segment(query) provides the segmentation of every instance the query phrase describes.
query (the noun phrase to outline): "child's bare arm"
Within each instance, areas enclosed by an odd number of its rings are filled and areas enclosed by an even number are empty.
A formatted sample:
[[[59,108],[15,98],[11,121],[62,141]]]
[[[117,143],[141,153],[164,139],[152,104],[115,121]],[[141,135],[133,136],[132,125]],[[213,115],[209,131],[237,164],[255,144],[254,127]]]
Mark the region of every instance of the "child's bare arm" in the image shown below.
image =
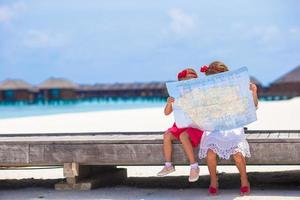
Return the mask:
[[[172,103],[176,100],[172,97],[168,97],[166,107],[165,105],[164,114],[166,115],[168,115],[173,112]]]
[[[253,97],[254,103],[257,109],[258,103],[257,88],[257,87],[254,83],[250,83],[250,90],[252,91],[252,95]]]

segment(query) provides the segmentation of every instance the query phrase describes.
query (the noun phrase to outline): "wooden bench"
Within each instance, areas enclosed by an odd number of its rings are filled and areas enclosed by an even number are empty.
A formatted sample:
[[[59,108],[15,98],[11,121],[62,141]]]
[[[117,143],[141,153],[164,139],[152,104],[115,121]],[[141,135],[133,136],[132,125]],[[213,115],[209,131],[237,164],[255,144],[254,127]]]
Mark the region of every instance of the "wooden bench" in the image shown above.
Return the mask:
[[[0,166],[4,167],[39,166],[45,166],[60,165],[64,167],[64,175],[66,178],[66,182],[56,184],[56,189],[90,189],[102,183],[109,181],[120,181],[127,177],[125,169],[116,168],[116,166],[136,166],[163,165],[164,161],[162,147],[162,132],[114,132],[112,133],[89,133],[35,134],[2,134],[0,137]],[[300,165],[300,131],[248,131],[246,133],[252,156],[247,162],[248,165]],[[180,143],[175,141],[173,153],[174,158],[173,161],[176,165],[186,165],[188,162]],[[232,160],[222,160],[218,163],[224,165],[233,164]],[[205,160],[199,160],[200,164],[204,164]],[[199,149],[195,149],[196,156]]]

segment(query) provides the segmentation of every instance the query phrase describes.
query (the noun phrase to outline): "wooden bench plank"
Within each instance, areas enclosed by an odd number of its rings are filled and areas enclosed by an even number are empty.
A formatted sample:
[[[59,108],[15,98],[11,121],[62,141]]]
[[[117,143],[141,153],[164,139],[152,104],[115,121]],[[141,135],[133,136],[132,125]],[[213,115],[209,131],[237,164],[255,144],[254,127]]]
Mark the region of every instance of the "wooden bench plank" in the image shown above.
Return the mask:
[[[119,133],[114,135],[102,135],[46,136],[0,137],[0,165],[14,165],[12,166],[27,165],[31,166],[40,165],[61,165],[65,163],[70,163],[74,162],[82,164],[105,165],[159,165],[163,162],[162,145],[163,143],[161,134],[154,134],[152,135],[148,133],[144,135],[142,133],[129,135]],[[274,132],[270,133],[266,132],[258,133],[247,134],[248,141],[251,149],[252,158],[249,159],[249,164],[300,164],[300,138],[291,138],[291,134],[298,134],[293,132],[291,133],[285,132],[279,138],[280,132]],[[174,162],[177,164],[184,164],[188,163],[181,145],[177,140],[174,145]],[[221,164],[232,164],[232,161],[222,161]],[[197,155],[197,149],[194,154]]]
[[[289,133],[289,139],[300,139],[300,135],[299,135],[296,133]]]
[[[268,138],[270,139],[274,139],[278,138],[279,134],[279,132],[275,133],[270,133]]]
[[[45,148],[44,163],[55,163],[60,164],[66,161],[72,162],[76,162],[84,164],[105,165],[159,165],[164,162],[162,148],[162,144],[146,144],[142,145],[138,144],[118,144],[116,145],[106,144],[79,145],[76,144],[72,145],[56,145],[46,146]],[[300,164],[300,143],[252,143],[250,146],[252,154],[252,157],[248,160],[248,164]],[[188,161],[182,149],[181,144],[175,144],[173,152],[173,162],[177,164],[187,164]],[[197,156],[198,149],[194,152]]]
[[[283,138],[288,139],[289,137],[289,133],[280,133],[278,137],[279,138]]]
[[[22,137],[1,137],[0,135],[0,141],[1,143],[12,144],[22,143],[35,144],[48,144],[71,143],[124,143],[161,143],[161,141],[163,137],[163,135],[123,135],[120,134],[116,135],[107,135],[85,136],[44,136]]]
[[[39,150],[44,154],[38,154],[30,152],[21,154],[21,157],[15,150],[11,151],[15,146],[9,147],[5,146],[7,156],[1,155],[0,165],[24,165],[28,166],[43,165],[62,165],[65,163],[69,163],[74,162],[87,165],[159,165],[164,162],[163,155],[163,148],[162,144],[88,144],[71,144],[67,145],[61,144],[56,144],[52,145],[38,146],[43,150]],[[250,143],[252,157],[249,159],[248,164],[300,164],[300,143]],[[181,144],[173,144],[174,149],[173,153],[174,159],[174,163],[179,164],[188,164],[188,161],[182,149]],[[232,161],[224,161],[222,160],[220,164],[232,164]],[[195,154],[197,157],[197,150],[195,150]],[[34,145],[32,149],[37,149]],[[35,155],[32,158],[31,155]],[[202,164],[205,161],[201,161]]]
[[[51,136],[33,137],[0,137],[0,143],[3,144],[89,144],[93,143],[98,144],[133,144],[131,143],[138,144],[161,144],[163,136],[161,135],[112,135],[114,136],[106,135],[99,135],[95,136],[63,136],[55,137]],[[272,133],[266,138],[267,134],[246,134],[246,137],[249,143],[254,142],[289,142],[293,143],[296,142],[300,142],[300,138],[291,138],[287,136],[283,137],[283,136],[279,137],[279,133],[277,134]]]
[[[261,134],[259,133],[251,133],[253,134],[249,134],[247,135],[247,139],[255,139],[259,138]]]
[[[259,137],[257,138],[262,139],[268,139],[270,134],[271,133],[263,133],[259,134]]]
[[[2,144],[0,146],[0,165],[1,167],[1,163],[12,164],[18,163],[29,164],[29,154],[28,156],[29,149],[29,145],[25,144],[10,145]]]

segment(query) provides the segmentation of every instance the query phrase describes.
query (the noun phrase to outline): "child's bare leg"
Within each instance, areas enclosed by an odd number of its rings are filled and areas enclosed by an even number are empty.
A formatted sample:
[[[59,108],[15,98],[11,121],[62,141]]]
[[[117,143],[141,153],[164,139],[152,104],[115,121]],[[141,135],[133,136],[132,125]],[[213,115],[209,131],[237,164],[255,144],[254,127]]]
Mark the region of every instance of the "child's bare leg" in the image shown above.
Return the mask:
[[[166,162],[171,162],[172,158],[172,142],[175,138],[176,139],[172,134],[172,133],[167,131],[167,132],[164,133],[163,137],[163,141],[164,157]]]
[[[210,185],[213,187],[217,187],[217,174],[216,170],[217,164],[216,153],[213,151],[209,149],[207,152],[207,163],[210,175]]]
[[[241,185],[242,187],[246,186],[250,186],[249,185],[246,169],[246,161],[244,156],[240,153],[237,153],[233,155],[233,157],[235,161],[235,163],[239,171],[241,180]]]
[[[172,159],[172,140],[176,139],[172,134],[172,133],[168,131],[164,133],[163,137],[163,148],[164,152],[165,164],[163,168],[157,175],[160,176],[164,176],[169,174],[175,171],[175,167],[174,169],[173,165],[171,161]]]
[[[190,171],[189,182],[194,182],[198,180],[199,176],[199,170],[198,163],[195,158],[193,148],[190,139],[189,134],[188,136],[187,132],[182,132],[179,137],[181,142],[183,146],[183,148],[189,160],[191,169]]]
[[[184,132],[180,134],[180,138],[179,136],[181,142],[183,146],[183,148],[189,160],[190,164],[193,164],[197,162],[195,158],[193,149],[189,136],[186,132]]]

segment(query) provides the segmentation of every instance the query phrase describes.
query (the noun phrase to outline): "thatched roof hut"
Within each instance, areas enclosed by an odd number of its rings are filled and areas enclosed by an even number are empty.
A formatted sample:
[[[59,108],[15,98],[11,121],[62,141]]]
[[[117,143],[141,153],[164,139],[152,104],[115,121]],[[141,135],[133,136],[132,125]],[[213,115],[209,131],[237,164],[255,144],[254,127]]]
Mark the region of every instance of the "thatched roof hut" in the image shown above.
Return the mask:
[[[161,82],[153,82],[149,83],[123,83],[105,84],[85,85],[81,85],[79,91],[80,89],[80,96],[85,97],[138,97],[142,96],[153,97],[162,97],[167,96],[165,83]]]
[[[276,84],[289,83],[300,83],[300,66],[297,67],[291,71],[286,74],[282,76],[278,79],[273,82],[272,84]]]
[[[283,96],[291,98],[291,97],[300,96],[300,65],[293,70],[282,76],[278,79],[273,82],[268,89],[266,94],[269,96]]]
[[[106,91],[113,91],[134,90],[138,90],[157,89],[165,89],[165,83],[163,82],[152,82],[150,83],[123,83],[105,84],[86,85],[81,85],[80,88],[80,90],[85,91],[93,90]]]
[[[4,80],[4,81],[0,83],[0,90],[28,90],[30,91],[34,89],[34,87],[30,84],[24,81],[25,80],[17,79],[8,79]]]
[[[69,80],[62,78],[49,78],[42,83],[37,86],[40,91],[40,98],[46,100],[68,100],[77,99],[78,95],[77,94],[77,90],[79,89],[79,85],[76,84]]]
[[[79,88],[78,84],[72,82],[72,81],[62,78],[50,78],[46,80],[45,81],[38,85],[38,88],[43,90],[52,89],[77,89]]]
[[[34,87],[28,83],[22,80],[18,79],[7,79],[0,83],[0,101],[8,102],[21,101],[33,101],[34,95],[33,93],[36,91]]]

